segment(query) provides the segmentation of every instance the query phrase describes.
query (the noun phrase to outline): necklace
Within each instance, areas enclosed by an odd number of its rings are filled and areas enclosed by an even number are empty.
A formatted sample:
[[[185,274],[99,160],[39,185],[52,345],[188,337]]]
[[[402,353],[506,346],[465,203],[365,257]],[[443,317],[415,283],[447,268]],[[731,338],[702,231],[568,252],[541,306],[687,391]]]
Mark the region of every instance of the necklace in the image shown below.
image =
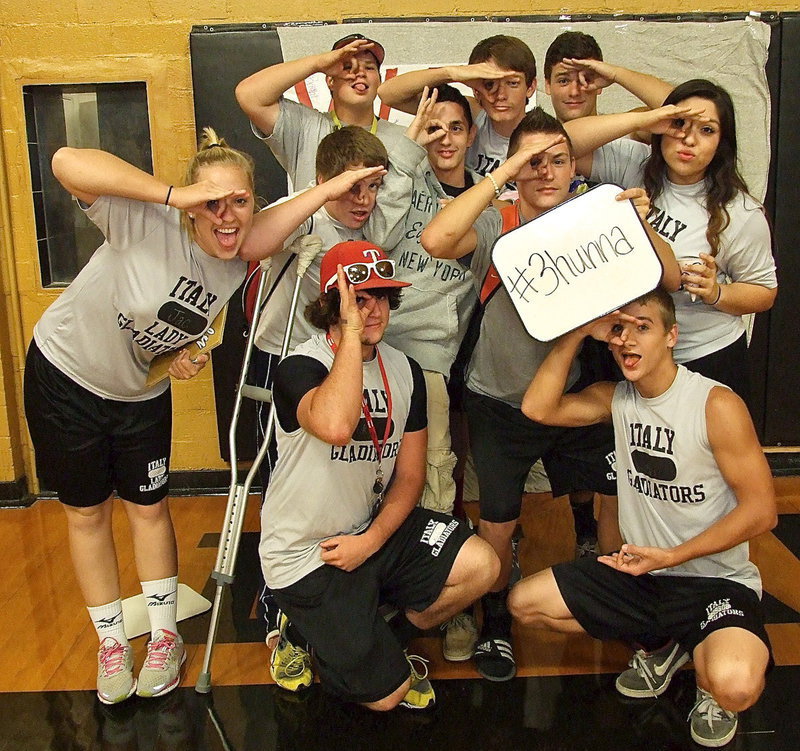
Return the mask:
[[[376,345],[375,351],[387,400],[387,413],[384,433],[382,441],[379,440],[376,427],[364,393],[362,391],[362,411],[376,454],[376,460],[377,464],[374,484],[372,490],[376,497],[378,502],[382,499],[384,488],[384,476],[382,468],[383,451],[386,445],[391,431],[392,417],[392,402],[391,391],[388,379],[379,349]],[[335,355],[338,347],[328,332],[326,332],[326,340]]]
[[[336,130],[342,129],[343,125],[335,111],[336,110],[331,110],[331,116]],[[377,118],[373,115],[372,122],[369,131],[372,135],[375,135],[377,131],[378,122]]]

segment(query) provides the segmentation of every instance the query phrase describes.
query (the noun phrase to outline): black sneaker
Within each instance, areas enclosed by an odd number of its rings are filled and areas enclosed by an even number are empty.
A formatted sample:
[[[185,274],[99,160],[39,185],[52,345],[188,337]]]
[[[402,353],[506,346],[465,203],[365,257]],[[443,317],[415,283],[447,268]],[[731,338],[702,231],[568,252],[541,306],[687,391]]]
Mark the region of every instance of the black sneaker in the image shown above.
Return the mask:
[[[516,669],[511,640],[511,617],[506,604],[507,590],[495,593],[489,593],[482,598],[483,622],[481,634],[475,647],[474,660],[477,671],[489,681],[500,682],[511,680],[516,675]]]

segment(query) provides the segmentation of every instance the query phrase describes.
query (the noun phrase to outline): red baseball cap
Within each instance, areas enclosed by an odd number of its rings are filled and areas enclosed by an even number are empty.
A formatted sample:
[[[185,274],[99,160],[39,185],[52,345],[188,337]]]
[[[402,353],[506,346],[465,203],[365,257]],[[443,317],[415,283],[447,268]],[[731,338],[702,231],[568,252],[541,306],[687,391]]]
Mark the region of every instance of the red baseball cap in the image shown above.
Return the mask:
[[[385,58],[385,51],[382,45],[374,40],[370,39],[359,33],[353,33],[340,39],[333,44],[332,50],[336,50],[341,48],[352,42],[359,40],[365,40],[370,42],[374,45],[368,51],[374,56],[379,66],[382,65]]]
[[[411,286],[410,283],[394,279],[395,266],[393,260],[387,258],[383,250],[374,244],[364,241],[347,241],[332,246],[322,258],[320,272],[320,291],[324,293],[337,286],[337,266],[342,265],[348,280],[353,286],[355,290]]]

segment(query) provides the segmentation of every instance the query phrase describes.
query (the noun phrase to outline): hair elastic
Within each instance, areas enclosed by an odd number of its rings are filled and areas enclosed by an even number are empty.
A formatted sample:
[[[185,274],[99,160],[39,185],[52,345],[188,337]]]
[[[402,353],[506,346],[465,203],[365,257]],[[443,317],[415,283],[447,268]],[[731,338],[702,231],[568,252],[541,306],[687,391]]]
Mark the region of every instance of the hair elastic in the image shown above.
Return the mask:
[[[170,185],[167,192],[166,198],[164,203],[168,206],[172,191],[174,186]]]

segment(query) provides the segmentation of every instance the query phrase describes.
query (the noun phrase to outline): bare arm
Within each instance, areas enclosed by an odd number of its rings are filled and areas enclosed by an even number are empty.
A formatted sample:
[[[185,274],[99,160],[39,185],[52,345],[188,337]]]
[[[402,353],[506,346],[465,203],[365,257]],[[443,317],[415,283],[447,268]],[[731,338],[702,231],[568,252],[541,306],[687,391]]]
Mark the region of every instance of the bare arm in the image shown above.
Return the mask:
[[[378,95],[383,103],[410,114],[416,113],[424,87],[431,89],[437,86],[454,82],[463,83],[471,87],[481,81],[499,79],[515,73],[485,62],[471,65],[446,66],[413,71],[397,76],[386,81],[379,87]],[[474,98],[467,97],[474,117],[481,107]]]
[[[379,513],[367,529],[360,535],[340,535],[319,543],[323,550],[321,557],[324,562],[347,571],[352,571],[380,549],[408,516],[420,498],[424,486],[425,474],[425,461],[427,446],[427,429],[403,434],[395,464],[392,483],[381,505]]]
[[[668,104],[653,110],[635,111],[606,115],[589,116],[576,119],[563,124],[571,139],[573,155],[576,159],[578,172],[583,175],[591,174],[593,151],[610,142],[635,131],[644,130],[653,133],[668,134],[677,137],[683,136],[681,127],[685,119],[701,119],[700,110]]]
[[[426,87],[430,89],[445,83],[452,83],[453,79],[450,67],[423,69],[409,72],[392,78],[381,84],[378,90],[378,96],[381,102],[401,111],[411,114],[416,114],[422,97],[423,91]]]
[[[726,387],[715,387],[710,392],[705,405],[708,438],[715,459],[723,477],[736,495],[737,505],[732,511],[698,535],[671,549],[655,548],[624,544],[618,556],[606,556],[602,561],[634,575],[678,565],[687,561],[727,550],[773,528],[777,522],[777,513],[772,476],[757,437],[747,408],[742,400]]]
[[[685,289],[719,310],[734,315],[742,315],[766,311],[772,307],[777,295],[777,287],[769,288],[758,284],[734,281],[721,284],[717,281],[717,266],[714,257],[709,254],[701,253],[700,257],[704,264],[684,264],[682,281]]]
[[[346,280],[340,264],[338,268],[338,283],[341,299],[340,312],[341,336],[330,372],[321,384],[304,395],[297,406],[297,419],[302,428],[326,443],[342,446],[349,442],[362,414],[363,368],[361,341],[364,317],[357,306],[354,289]],[[368,315],[366,308],[364,315]]]
[[[572,59],[564,59],[563,64],[567,67],[578,71],[582,87],[588,90],[595,90],[603,88],[613,83],[617,83],[645,103],[649,108],[654,109],[662,106],[666,98],[674,87],[670,84],[654,76],[601,61],[589,59],[584,60]]]
[[[267,136],[272,134],[280,112],[279,98],[289,89],[299,82],[317,72],[330,74],[342,67],[343,63],[362,50],[369,50],[373,45],[367,40],[357,40],[340,49],[270,66],[257,72],[240,82],[235,89],[236,98],[241,108],[252,122]]]
[[[105,151],[93,149],[81,149],[62,147],[53,155],[52,166],[54,174],[61,184],[74,196],[90,206],[101,195],[115,196],[157,204],[165,203],[169,197],[168,205],[180,209],[190,209],[207,217],[216,225],[223,222],[207,204],[211,201],[216,201],[233,196],[248,196],[247,190],[231,190],[218,185],[208,179],[186,186],[170,186],[146,172]]]
[[[477,234],[473,226],[479,215],[495,198],[495,185],[502,186],[513,180],[526,164],[536,155],[545,151],[552,146],[564,140],[563,135],[555,135],[542,133],[527,143],[491,173],[494,183],[488,176],[460,195],[447,203],[434,217],[422,233],[421,244],[430,255],[437,258],[458,259],[474,251],[477,243]]]
[[[568,394],[564,393],[570,368],[587,333],[585,328],[561,336],[538,369],[524,396],[521,408],[523,413],[532,420],[543,424],[567,427],[584,426],[611,420],[611,402],[615,385],[608,382],[596,383],[578,393]]]
[[[721,288],[719,299],[714,307],[724,312],[736,315],[742,315],[767,311],[772,307],[777,296],[778,289],[765,287],[756,284],[740,282],[732,282],[728,284],[716,285]]]
[[[85,203],[92,204],[100,195],[117,195],[136,200],[155,203],[164,203],[169,189],[169,185],[123,160],[107,152],[94,149],[79,149],[68,147],[61,147],[54,155],[52,161],[53,173],[65,189]]]
[[[351,170],[347,170],[328,180],[302,192],[290,200],[281,202],[264,209],[254,217],[252,228],[243,243],[239,255],[244,261],[258,260],[274,255],[282,250],[287,239],[296,229],[327,202],[339,198],[353,188],[359,181],[372,178],[379,179],[386,173],[382,166]]]

